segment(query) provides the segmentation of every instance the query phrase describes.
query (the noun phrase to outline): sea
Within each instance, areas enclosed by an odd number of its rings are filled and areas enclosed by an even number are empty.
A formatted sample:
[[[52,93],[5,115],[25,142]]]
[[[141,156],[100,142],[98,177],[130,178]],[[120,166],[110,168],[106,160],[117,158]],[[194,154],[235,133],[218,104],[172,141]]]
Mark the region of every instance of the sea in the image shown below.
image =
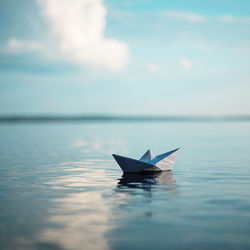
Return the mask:
[[[25,249],[71,249],[95,250],[162,249],[190,249],[194,250],[219,249],[250,249],[250,121],[211,122],[205,121],[188,122],[170,121],[150,121],[58,122],[18,122],[0,124],[0,250]],[[124,175],[112,156],[113,153],[139,159],[149,148],[156,155],[181,147],[172,170],[152,175],[132,174]]]

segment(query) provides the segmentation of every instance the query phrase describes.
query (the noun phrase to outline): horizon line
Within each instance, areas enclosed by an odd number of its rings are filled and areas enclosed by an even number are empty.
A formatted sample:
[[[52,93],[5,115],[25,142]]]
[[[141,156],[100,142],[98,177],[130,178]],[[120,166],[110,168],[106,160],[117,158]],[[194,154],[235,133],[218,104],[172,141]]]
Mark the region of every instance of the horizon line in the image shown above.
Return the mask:
[[[0,123],[22,123],[45,122],[221,122],[250,121],[250,115],[107,115],[109,114],[101,115],[90,114],[88,115],[58,115],[51,114],[43,115],[30,115],[0,115]]]

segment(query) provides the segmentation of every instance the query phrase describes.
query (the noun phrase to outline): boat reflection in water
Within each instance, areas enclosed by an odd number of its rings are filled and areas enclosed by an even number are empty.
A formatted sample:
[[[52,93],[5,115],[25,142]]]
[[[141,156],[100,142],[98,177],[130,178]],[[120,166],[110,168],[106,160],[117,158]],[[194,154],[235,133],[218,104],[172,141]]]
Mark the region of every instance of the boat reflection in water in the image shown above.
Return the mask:
[[[172,171],[164,171],[162,172],[153,172],[145,174],[146,173],[138,173],[134,174],[130,173],[124,173],[119,180],[117,184],[117,188],[120,189],[133,188],[137,188],[150,191],[154,188],[156,188],[156,185],[161,185],[160,189],[169,190],[176,190],[176,185],[174,177]]]
[[[128,217],[132,216],[148,218],[152,219],[152,217],[158,216],[162,213],[161,206],[158,205],[163,201],[177,195],[177,187],[172,171],[166,171],[162,172],[153,172],[146,174],[139,173],[135,174],[123,174],[119,180],[117,184],[116,191],[117,195],[116,198],[117,202],[120,206],[119,212],[124,211]],[[165,206],[164,212],[165,214],[165,209],[169,209]],[[166,206],[170,206],[171,202]]]

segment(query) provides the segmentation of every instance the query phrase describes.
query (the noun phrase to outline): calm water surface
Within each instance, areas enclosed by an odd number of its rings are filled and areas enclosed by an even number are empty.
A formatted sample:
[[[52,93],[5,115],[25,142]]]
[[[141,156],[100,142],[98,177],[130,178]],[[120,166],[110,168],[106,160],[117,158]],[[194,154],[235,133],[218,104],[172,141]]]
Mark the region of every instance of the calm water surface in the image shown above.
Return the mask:
[[[145,249],[250,249],[250,123],[108,123],[28,124],[0,124],[0,249]],[[153,176],[131,175],[124,175],[111,156],[112,152],[138,158],[150,147],[156,155],[177,147],[182,147],[172,171]]]

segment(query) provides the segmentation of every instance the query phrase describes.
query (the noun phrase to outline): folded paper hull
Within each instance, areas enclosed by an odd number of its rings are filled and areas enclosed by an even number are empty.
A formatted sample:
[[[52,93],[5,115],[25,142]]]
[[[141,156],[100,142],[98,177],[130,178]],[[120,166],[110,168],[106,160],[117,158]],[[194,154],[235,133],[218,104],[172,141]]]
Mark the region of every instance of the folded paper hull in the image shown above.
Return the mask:
[[[134,173],[146,171],[152,171],[154,168],[155,167],[151,164],[145,163],[147,162],[142,162],[138,160],[133,159],[118,155],[114,154],[113,155],[113,156],[125,174],[126,173]]]
[[[140,160],[138,160],[119,155],[115,154],[113,154],[113,156],[116,161],[121,168],[124,173],[128,173],[149,172],[155,172],[171,170],[177,155],[179,149],[175,149],[164,154],[153,157],[150,150],[148,150]],[[151,157],[147,157],[147,155],[149,156]]]

